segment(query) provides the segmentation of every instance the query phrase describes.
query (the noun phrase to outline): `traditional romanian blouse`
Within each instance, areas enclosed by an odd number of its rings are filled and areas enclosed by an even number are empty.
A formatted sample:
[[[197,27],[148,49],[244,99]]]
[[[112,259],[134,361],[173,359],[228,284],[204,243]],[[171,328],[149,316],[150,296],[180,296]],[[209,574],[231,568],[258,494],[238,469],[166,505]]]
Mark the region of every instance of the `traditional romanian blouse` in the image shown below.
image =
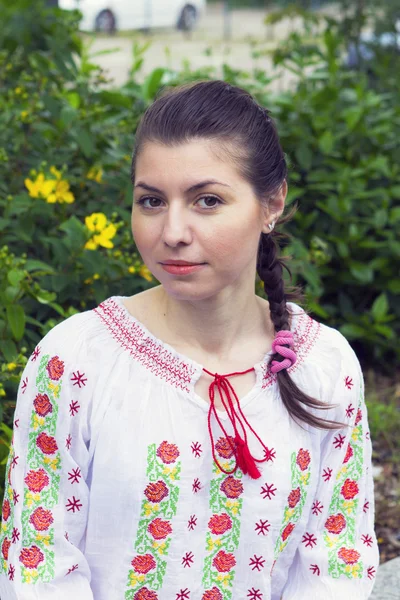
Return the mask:
[[[282,404],[275,376],[267,369],[271,351],[255,367],[257,382],[241,401],[243,413],[267,447],[259,479],[253,479],[239,471],[226,475],[213,461],[207,418],[209,404],[193,391],[204,367],[157,338],[122,305],[123,296],[109,297],[95,309],[72,316],[52,329],[36,347],[21,377],[14,419],[14,433],[7,467],[0,542],[0,600],[281,600],[363,600],[369,598],[378,566],[378,551],[374,528],[374,503],[370,440],[360,364],[346,339],[336,330],[323,325],[306,315],[298,305],[289,302],[297,361],[289,370],[292,379],[308,394],[337,407],[317,414],[349,425],[333,432],[296,424]],[[226,472],[235,464],[232,448],[214,418],[211,423],[218,459]],[[249,437],[250,453],[261,458],[259,442]],[[230,422],[225,412],[217,412],[228,434]]]

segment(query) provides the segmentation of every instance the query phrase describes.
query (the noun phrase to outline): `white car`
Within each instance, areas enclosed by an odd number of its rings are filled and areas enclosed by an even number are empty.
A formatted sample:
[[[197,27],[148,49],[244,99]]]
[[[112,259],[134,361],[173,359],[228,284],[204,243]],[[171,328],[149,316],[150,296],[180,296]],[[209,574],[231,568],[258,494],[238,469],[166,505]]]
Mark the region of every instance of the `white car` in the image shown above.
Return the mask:
[[[192,30],[195,26],[199,17],[205,11],[206,0],[59,0],[59,7],[66,10],[79,9],[83,15],[80,26],[83,31],[102,31],[110,33],[119,30],[146,30],[158,27],[174,27],[184,30]]]

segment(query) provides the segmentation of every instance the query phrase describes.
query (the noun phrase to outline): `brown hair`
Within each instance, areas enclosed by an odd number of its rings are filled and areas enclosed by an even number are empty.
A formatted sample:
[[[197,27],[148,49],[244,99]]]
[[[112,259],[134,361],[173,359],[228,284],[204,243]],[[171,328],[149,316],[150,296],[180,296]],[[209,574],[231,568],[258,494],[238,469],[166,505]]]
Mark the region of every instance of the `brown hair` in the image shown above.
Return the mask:
[[[287,176],[287,166],[284,153],[281,147],[276,127],[270,116],[270,112],[260,106],[250,94],[243,89],[220,80],[196,82],[165,90],[144,113],[137,129],[132,163],[131,178],[134,184],[136,159],[147,142],[154,142],[169,146],[175,146],[198,138],[217,141],[222,153],[233,161],[240,174],[251,186],[257,199],[265,205],[281,187]],[[289,257],[279,257],[280,241],[291,236],[274,230],[267,234],[261,233],[257,261],[257,272],[264,285],[264,289],[269,301],[271,318],[276,332],[289,329],[289,310],[286,304],[288,300],[304,304],[304,298],[300,287],[285,289],[283,267],[292,275],[286,263]],[[305,408],[328,410],[333,406],[306,395],[293,381],[284,368],[276,374],[282,401],[290,415],[296,419],[321,429],[335,429],[344,425],[317,416]],[[284,224],[291,219],[297,208],[296,205],[288,214],[279,218],[276,225]],[[270,360],[283,361],[282,355],[274,354]]]

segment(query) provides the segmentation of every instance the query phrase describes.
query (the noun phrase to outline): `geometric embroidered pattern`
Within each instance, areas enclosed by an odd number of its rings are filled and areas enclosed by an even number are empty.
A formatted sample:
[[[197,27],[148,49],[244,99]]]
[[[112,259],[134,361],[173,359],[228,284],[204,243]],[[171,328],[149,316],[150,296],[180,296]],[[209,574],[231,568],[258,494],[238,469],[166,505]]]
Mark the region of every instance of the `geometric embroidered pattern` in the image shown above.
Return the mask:
[[[234,568],[236,563],[235,553],[239,545],[240,529],[240,518],[243,501],[241,496],[244,490],[242,480],[244,475],[239,468],[233,475],[227,475],[220,470],[213,461],[213,471],[214,475],[210,485],[210,507],[212,514],[208,522],[208,530],[206,536],[206,555],[204,563],[202,583],[205,589],[202,599],[214,599],[232,600],[232,590],[235,574]],[[230,443],[222,436],[216,443],[216,449],[219,455],[225,461],[220,464],[227,472],[235,467],[235,459]],[[232,437],[230,442],[234,444]]]
[[[41,359],[36,380],[37,393],[33,401],[33,409],[31,417],[27,456],[27,473],[25,477],[24,496],[24,506],[22,514],[22,545],[19,557],[21,564],[21,578],[24,583],[49,582],[54,578],[54,533],[52,509],[58,504],[60,482],[61,458],[55,437],[57,424],[58,406],[62,382],[61,378],[64,373],[64,363],[56,355],[49,360],[49,354]]]
[[[338,473],[332,496],[327,519],[325,523],[323,538],[328,551],[328,573],[335,578],[339,578],[341,574],[351,578],[362,578],[363,572],[363,563],[359,561],[361,554],[355,549],[356,541],[356,519],[357,509],[360,501],[359,494],[359,482],[363,474],[363,445],[362,406],[363,399],[360,394],[359,405],[351,437],[341,469]]]
[[[288,543],[289,538],[301,516],[306,499],[310,480],[310,466],[311,460],[309,451],[302,448],[297,453],[293,452],[291,456],[291,481],[292,489],[288,497],[287,504],[284,510],[284,516],[279,535],[276,541],[274,556],[275,562]]]
[[[173,519],[176,514],[180,487],[173,482],[180,480],[181,464],[178,460],[180,453],[176,445],[163,441],[157,449],[155,444],[148,446],[147,473],[149,482],[144,491],[145,500],[143,498],[135,545],[135,553],[131,562],[132,569],[129,571],[125,596],[125,600],[158,600],[157,590],[161,589],[166,570],[166,561],[173,531]]]

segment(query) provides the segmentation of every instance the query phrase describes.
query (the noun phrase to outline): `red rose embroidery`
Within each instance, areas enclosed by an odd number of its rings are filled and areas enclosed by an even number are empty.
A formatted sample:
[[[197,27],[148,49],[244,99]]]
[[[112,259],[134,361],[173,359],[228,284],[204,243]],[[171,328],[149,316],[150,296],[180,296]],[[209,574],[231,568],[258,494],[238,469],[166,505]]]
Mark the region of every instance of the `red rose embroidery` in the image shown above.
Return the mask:
[[[41,492],[43,488],[49,485],[49,478],[45,470],[41,468],[38,471],[30,470],[25,478],[25,482],[30,490],[36,493]]]
[[[219,515],[213,515],[209,521],[208,526],[212,533],[216,535],[221,535],[232,528],[232,521],[229,515],[225,513]]]
[[[39,506],[30,516],[29,521],[34,527],[37,531],[44,531],[48,529],[53,522],[54,519],[50,510],[46,510]]]
[[[220,437],[216,443],[215,447],[217,451],[221,457],[227,459],[231,458],[234,453],[235,443],[233,436],[228,436],[228,438],[224,437]]]
[[[157,450],[157,456],[166,464],[172,463],[176,461],[180,454],[178,447],[174,444],[170,444],[166,441],[163,441],[160,445]]]
[[[166,497],[168,496],[169,492],[168,488],[165,483],[161,480],[153,483],[148,484],[144,492],[146,496],[150,502],[158,503]]]
[[[349,549],[342,547],[338,552],[338,557],[346,563],[351,565],[357,563],[360,557],[361,556],[359,552],[353,549]]]
[[[158,600],[158,596],[155,592],[144,587],[139,590],[138,591],[134,596],[134,600]]]
[[[58,449],[58,447],[55,438],[51,436],[47,436],[43,431],[37,438],[36,443],[37,445],[44,454],[54,454]]]
[[[290,508],[294,508],[298,503],[300,499],[301,495],[300,489],[299,487],[297,488],[292,490],[289,495],[288,498],[288,503]]]
[[[232,476],[228,476],[223,482],[220,487],[220,488],[228,498],[238,498],[243,492],[243,486],[241,481]]]
[[[343,463],[347,463],[352,457],[354,453],[352,448],[350,444],[348,444],[348,445],[345,457],[343,461]]]
[[[132,566],[137,573],[143,574],[147,574],[151,570],[156,568],[156,563],[154,558],[150,553],[145,555],[140,555],[135,557],[131,562]]]
[[[361,409],[358,409],[357,414],[355,421],[355,425],[359,425],[357,424],[361,421],[362,417],[362,413]]]
[[[353,499],[359,492],[359,489],[356,481],[348,479],[346,479],[341,489],[341,493],[343,497],[347,500]]]
[[[283,541],[285,541],[293,531],[295,526],[293,523],[288,523],[282,532],[282,534],[281,536]]]
[[[301,448],[298,452],[296,460],[297,465],[299,466],[302,471],[306,470],[310,464],[310,460],[311,460],[309,451]]]
[[[227,553],[222,550],[217,553],[218,554],[214,557],[212,565],[220,572],[229,572],[236,564],[236,560],[234,555],[230,553]]]
[[[346,521],[344,517],[341,513],[339,513],[335,515],[332,515],[327,519],[325,523],[325,527],[330,533],[339,534],[346,526]]]
[[[148,531],[154,539],[158,540],[166,538],[168,535],[172,533],[172,527],[168,521],[164,521],[160,518],[156,518],[150,523],[148,527]]]
[[[202,597],[202,600],[223,600],[223,597],[220,591],[217,587],[213,587],[212,589],[205,591]]]
[[[53,408],[51,403],[47,394],[38,394],[35,398],[33,402],[36,413],[43,417],[45,416],[52,411]]]
[[[4,538],[1,550],[2,548],[2,553],[5,560],[8,560],[9,549],[11,545],[11,543],[6,536],[5,539]]]
[[[5,499],[3,503],[2,510],[2,516],[3,522],[6,522],[8,519],[10,515],[11,510],[10,509],[10,503],[8,499]]]
[[[19,556],[19,559],[24,565],[27,568],[33,569],[38,567],[39,563],[44,561],[44,555],[37,546],[34,545],[29,548],[23,548]]]
[[[60,360],[58,356],[55,356],[49,361],[46,367],[47,370],[50,378],[57,381],[61,378],[64,372],[64,362]]]

